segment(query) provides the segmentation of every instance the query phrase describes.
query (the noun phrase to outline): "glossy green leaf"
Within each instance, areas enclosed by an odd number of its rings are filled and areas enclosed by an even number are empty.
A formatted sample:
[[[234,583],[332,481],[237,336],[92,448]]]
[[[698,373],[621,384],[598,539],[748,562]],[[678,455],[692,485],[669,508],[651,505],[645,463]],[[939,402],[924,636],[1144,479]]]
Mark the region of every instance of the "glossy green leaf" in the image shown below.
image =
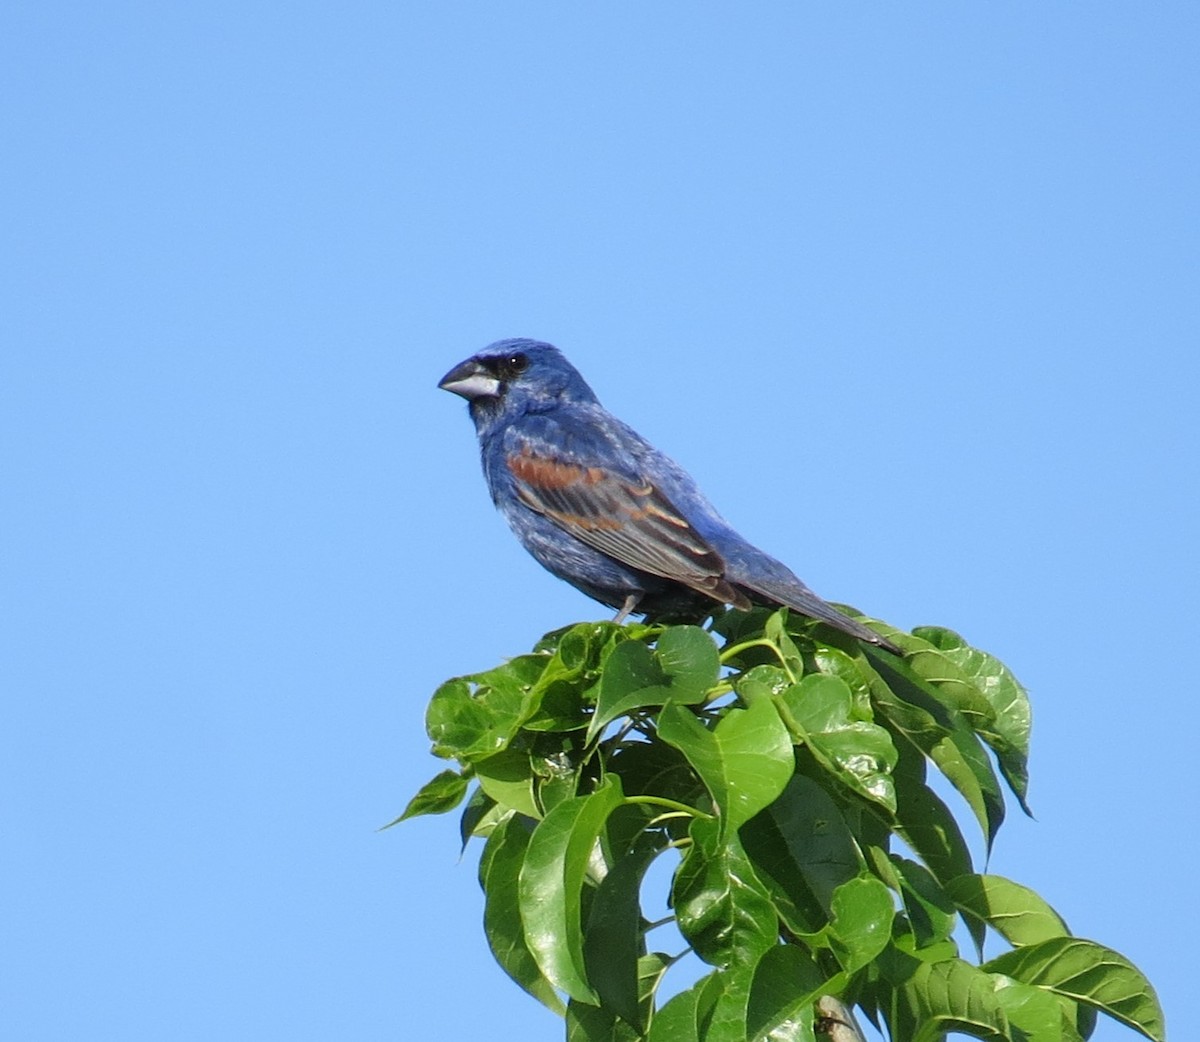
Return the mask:
[[[736,677],[735,688],[740,699],[747,705],[759,700],[772,699],[790,686],[792,682],[781,667],[763,664],[752,668]]]
[[[702,1034],[703,1042],[746,1042],[746,1014],[754,967],[754,963],[738,964],[718,969],[715,980],[719,983],[719,989],[705,1028]]]
[[[1162,1042],[1165,1032],[1163,1014],[1152,986],[1130,961],[1114,950],[1083,938],[1057,937],[1011,950],[985,964],[984,968],[1026,983],[1048,989],[1090,1006],[1139,1031],[1156,1042]]]
[[[435,692],[426,712],[426,727],[436,755],[468,762],[492,755],[507,747],[528,712],[530,691],[548,661],[545,655],[519,656],[492,670],[448,681]]]
[[[753,961],[776,942],[779,930],[778,921],[769,893],[758,879],[735,833],[722,834],[720,823],[712,819],[693,819],[690,829],[691,843],[675,875],[671,903],[675,910],[679,929],[701,959],[715,966],[744,965]]]
[[[937,962],[926,962],[890,949],[880,965],[883,973],[893,986],[885,1011],[889,1020],[891,1037],[909,1042],[939,1042],[947,1031],[959,1031],[990,1042],[1013,1042],[1006,1012],[997,997],[994,977],[961,959],[953,958]]]
[[[607,658],[600,683],[596,710],[589,727],[589,738],[594,737],[610,722],[636,709],[651,706],[661,706],[669,702],[685,705],[700,703],[717,681],[720,667],[718,651],[712,639],[704,630],[694,626],[675,626],[662,631],[653,650],[638,641],[627,641],[618,645]]]
[[[894,811],[896,803],[895,788],[890,773],[897,761],[897,752],[886,730],[876,724],[852,718],[854,699],[849,685],[840,677],[823,674],[811,674],[784,691],[779,699],[789,728],[810,750],[816,759],[852,790]]]
[[[924,866],[905,858],[893,855],[890,859],[900,887],[901,898],[918,948],[950,938],[957,923],[955,904],[930,871]]]
[[[643,833],[630,851],[617,861],[599,884],[593,897],[584,938],[584,958],[588,979],[603,1005],[637,1028],[644,1028],[638,977],[639,959],[645,954],[640,903],[640,890],[642,878],[653,859],[663,848],[663,839],[657,834]]]
[[[638,1042],[640,1036],[638,1032],[617,1016],[614,1010],[572,1000],[568,1005],[565,1016],[567,1042]]]
[[[1060,997],[1051,992],[998,975],[993,975],[997,998],[1011,1025],[1023,1032],[1027,1042],[1082,1042],[1082,1037],[1076,1027],[1073,1009],[1065,1008]]]
[[[401,815],[383,828],[388,828],[402,821],[421,815],[446,813],[458,806],[465,795],[469,784],[469,779],[458,771],[446,770],[441,772],[423,786],[412,798]]]
[[[769,616],[764,627],[764,637],[779,648],[781,657],[787,669],[795,680],[799,680],[804,671],[803,659],[799,650],[786,629],[786,623],[789,612],[785,607]]]
[[[834,892],[839,885],[858,876],[863,868],[858,846],[837,805],[820,785],[801,774],[792,778],[778,799],[744,825],[739,836],[759,878],[768,888],[780,913],[794,932],[815,933],[828,921]]]
[[[730,708],[712,732],[708,731],[690,710],[674,703],[664,706],[659,715],[658,736],[680,750],[695,769],[711,795],[721,817],[722,832],[727,833],[735,830],[777,798],[793,775],[794,761],[791,738],[773,702],[755,702],[747,709]]]
[[[827,934],[844,972],[849,975],[871,962],[887,947],[891,934],[894,906],[891,893],[881,881],[872,875],[864,875],[840,885],[834,893],[832,903],[832,918],[827,930]]]
[[[594,706],[601,666],[608,653],[618,644],[657,631],[652,628],[638,625],[618,626],[608,622],[579,624],[546,636],[537,647],[550,654],[549,660],[530,694],[529,714],[523,725],[527,730],[568,732],[585,728],[590,721],[590,709]]]
[[[939,627],[919,627],[912,632],[930,643],[943,656],[955,665],[990,704],[995,715],[992,725],[980,731],[996,753],[1002,772],[1024,809],[1029,812],[1025,801],[1028,783],[1027,766],[1032,719],[1031,707],[1026,691],[1007,667],[992,655],[970,646],[954,631]]]
[[[1003,877],[992,875],[970,874],[951,880],[946,886],[946,892],[963,912],[991,926],[1013,945],[1018,947],[1069,935],[1068,927],[1051,906],[1034,891]]]
[[[979,822],[990,847],[1005,814],[999,772],[1023,801],[1029,732],[1028,699],[1007,668],[950,631],[926,626],[910,635],[878,628],[906,650],[904,660],[782,611],[756,610],[718,615],[712,629],[729,637],[724,667],[710,635],[696,628],[585,623],[548,634],[532,654],[439,687],[426,718],[436,754],[460,761],[421,789],[402,816],[442,812],[460,804],[473,776],[479,780],[461,815],[460,834],[487,837],[480,866],[488,941],[508,975],[550,1007],[565,1010],[569,1042],[811,1042],[845,1033],[815,1012],[816,1002],[844,998],[904,1042],[939,1042],[953,1032],[1006,1042],[1083,1042],[1100,1010],[1161,1039],[1161,1012],[1143,977],[1115,952],[1065,935],[1066,926],[1036,893],[1000,877],[975,874],[958,822],[925,780],[931,762],[945,774]],[[647,864],[670,845],[682,856],[669,894],[677,926],[695,953],[718,969],[655,1012],[654,995],[672,958],[647,951],[640,893]],[[979,946],[988,924],[1018,948],[980,968],[960,960],[953,932],[959,910]],[[918,861],[890,852],[892,834],[906,842]]]
[[[706,1025],[713,995],[710,983],[717,978],[715,972],[702,978],[689,988],[676,995],[654,1014],[645,1042],[700,1042],[702,1024]]]
[[[492,831],[485,845],[479,868],[480,882],[485,894],[484,929],[490,947],[501,968],[523,989],[555,1012],[562,1014],[565,1008],[549,981],[544,977],[526,943],[518,905],[518,880],[530,840],[529,823],[511,815]]]
[[[954,817],[944,802],[925,782],[925,761],[918,750],[898,736],[895,742],[901,757],[894,772],[897,787],[896,832],[917,854],[943,885],[952,879],[973,871],[970,851]]]
[[[810,654],[807,661],[811,663],[811,669],[806,670],[840,678],[848,685],[852,694],[852,719],[872,721],[874,718],[872,710],[870,681],[861,661],[862,656],[855,657],[839,649],[818,645]]]
[[[595,1004],[597,998],[587,979],[583,951],[582,912],[583,890],[595,846],[607,819],[623,798],[618,778],[610,776],[594,794],[562,801],[535,828],[520,872],[518,898],[526,942],[546,978],[576,1001]]]
[[[866,653],[875,667],[876,679],[872,684],[873,700],[888,721],[931,759],[965,799],[980,824],[989,850],[1004,817],[1004,803],[996,775],[978,738],[944,702],[934,685],[899,667],[893,656],[884,657],[868,649]]]
[[[811,955],[796,945],[787,944],[768,949],[755,966],[746,1014],[746,1037],[753,1042],[814,1042],[814,997],[818,995],[825,983],[825,977]]]
[[[500,821],[512,813],[508,808],[499,808],[494,800],[477,787],[473,791],[460,817],[459,827],[461,843],[460,853],[465,851],[470,839],[475,836],[486,838]]]
[[[528,754],[510,748],[474,763],[474,770],[482,790],[501,806],[510,808],[530,818],[538,818],[542,816],[534,795],[534,776]]]

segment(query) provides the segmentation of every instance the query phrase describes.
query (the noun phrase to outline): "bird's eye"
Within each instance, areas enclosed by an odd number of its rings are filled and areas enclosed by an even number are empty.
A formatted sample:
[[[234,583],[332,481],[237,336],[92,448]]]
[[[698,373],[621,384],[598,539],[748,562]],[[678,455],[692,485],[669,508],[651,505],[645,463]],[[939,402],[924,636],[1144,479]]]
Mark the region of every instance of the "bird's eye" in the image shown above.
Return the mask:
[[[500,364],[500,371],[503,378],[509,380],[523,372],[528,366],[528,357],[522,353],[515,353],[504,358]]]

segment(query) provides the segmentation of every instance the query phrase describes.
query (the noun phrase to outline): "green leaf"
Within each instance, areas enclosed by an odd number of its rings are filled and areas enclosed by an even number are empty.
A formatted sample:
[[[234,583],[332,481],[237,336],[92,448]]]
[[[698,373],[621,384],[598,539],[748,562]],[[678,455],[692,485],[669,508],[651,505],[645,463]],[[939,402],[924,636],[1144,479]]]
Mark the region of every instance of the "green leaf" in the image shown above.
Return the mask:
[[[737,676],[734,681],[735,691],[746,706],[757,700],[770,699],[785,690],[792,682],[780,667],[766,664],[756,666]]]
[[[995,715],[993,725],[980,731],[995,752],[1003,774],[1024,810],[1029,813],[1026,798],[1028,782],[1027,764],[1032,720],[1031,707],[1026,691],[1007,667],[992,655],[970,646],[954,631],[938,627],[920,627],[912,631],[938,649],[939,653],[955,665],[989,703]]]
[[[871,690],[875,703],[884,717],[936,764],[967,802],[980,824],[989,851],[1004,817],[1004,803],[996,776],[979,741],[958,715],[945,705],[943,695],[934,684],[924,681],[898,663],[893,656],[885,657],[865,649],[877,671]],[[899,634],[900,647],[907,635]]]
[[[996,994],[994,978],[973,965],[956,958],[931,963],[915,959],[890,948],[881,965],[882,973],[895,987],[884,1010],[888,1015],[891,1037],[909,1042],[939,1042],[947,1031],[957,1030],[991,1042],[1013,1042],[1006,1013]]]
[[[596,710],[589,727],[589,740],[593,739],[607,724],[633,710],[649,706],[660,706],[670,702],[686,705],[700,703],[717,681],[720,668],[719,654],[711,637],[697,626],[674,626],[661,633],[653,650],[638,641],[626,641],[616,646],[606,660],[600,684]]]
[[[547,655],[522,655],[490,671],[447,681],[435,692],[426,712],[426,727],[436,756],[470,762],[495,754],[505,748],[518,730],[527,711],[530,692],[548,661]]]
[[[631,1026],[644,1030],[638,972],[640,958],[645,954],[639,892],[643,876],[654,858],[663,848],[664,842],[660,834],[643,833],[630,851],[614,864],[597,888],[592,901],[584,941],[584,955],[587,977],[604,1006],[621,1017]]]
[[[714,987],[719,986],[706,1029],[702,1035],[704,1042],[746,1042],[747,1036],[746,1020],[749,997],[755,967],[754,962],[744,964],[736,964],[718,969],[714,979]]]
[[[786,629],[786,623],[789,613],[787,608],[781,608],[772,614],[766,621],[764,628],[764,636],[778,647],[785,665],[795,679],[799,679],[804,673],[803,657]]]
[[[946,892],[964,913],[990,925],[1012,944],[1018,947],[1069,935],[1068,927],[1050,905],[1033,890],[1000,876],[969,874],[951,880],[946,886]]]
[[[746,1037],[755,1042],[814,1042],[814,997],[819,994],[825,982],[825,977],[809,953],[794,944],[776,946],[766,951],[755,967],[746,1014]]]
[[[623,789],[628,795],[651,795],[668,798],[694,807],[708,802],[707,792],[681,751],[662,741],[647,742],[635,741],[623,743],[609,758],[607,770],[622,777]]]
[[[383,827],[388,828],[410,818],[422,815],[446,813],[459,805],[466,793],[470,780],[458,771],[444,770],[424,785],[412,798],[401,815]]]
[[[756,702],[746,709],[730,709],[712,732],[708,731],[691,711],[673,702],[663,707],[659,715],[658,736],[681,751],[703,781],[720,813],[722,834],[731,833],[777,798],[793,774],[794,760],[791,739],[773,702]]]
[[[572,1000],[566,1009],[566,1042],[638,1042],[640,1035],[630,1026],[618,1018],[613,1010]]]
[[[893,774],[897,791],[895,830],[921,859],[943,885],[955,877],[973,872],[969,848],[950,810],[937,794],[925,784],[925,761],[912,745],[897,739],[900,760]]]
[[[959,727],[948,737],[941,740],[926,752],[964,798],[975,814],[983,831],[988,853],[1005,816],[1004,803],[994,771],[978,739],[966,727]]]
[[[497,807],[497,803],[476,786],[463,810],[459,826],[461,842],[460,854],[465,851],[470,839],[474,836],[488,837],[500,820],[513,812],[506,808],[501,810]]]
[[[832,897],[832,919],[827,929],[827,934],[844,972],[849,976],[875,959],[887,946],[891,936],[894,907],[890,891],[880,880],[871,875],[864,875],[840,885]]]
[[[594,1004],[597,996],[587,981],[583,951],[582,912],[583,890],[594,848],[610,813],[623,802],[619,779],[610,775],[594,794],[562,801],[535,827],[519,877],[518,898],[527,944],[545,977],[577,1001]]]
[[[950,938],[957,922],[954,903],[929,870],[922,865],[897,855],[892,855],[890,860],[898,879],[902,901],[918,947],[926,947],[934,943]]]
[[[784,691],[779,700],[789,729],[808,747],[816,759],[852,790],[894,811],[896,804],[895,788],[889,773],[897,762],[897,752],[886,730],[870,722],[851,719],[855,699],[849,685],[839,677],[822,674],[811,674]]]
[[[740,837],[758,878],[768,887],[783,918],[795,933],[814,933],[828,922],[834,892],[839,885],[860,875],[863,865],[858,846],[837,805],[820,785],[801,774],[792,777],[780,797],[741,828]]]
[[[1082,1037],[1076,1027],[1074,1003],[1065,1007],[1062,999],[1051,992],[1018,982],[1002,975],[994,975],[997,1000],[1005,1012],[1011,1025],[1023,1032],[1027,1042],[1082,1042]]]
[[[510,808],[528,817],[536,819],[542,816],[534,797],[534,777],[528,754],[509,748],[483,760],[476,761],[474,767],[481,789],[501,806]]]
[[[1165,1032],[1163,1014],[1152,986],[1130,961],[1116,951],[1091,941],[1070,937],[1056,937],[1012,950],[986,963],[984,969],[1053,991],[1094,1008],[1135,1029],[1156,1042],[1163,1042]]]
[[[735,833],[722,836],[720,823],[712,819],[697,818],[692,821],[690,831],[692,841],[675,875],[671,903],[676,912],[678,928],[701,959],[715,966],[744,965],[754,960],[775,943],[778,937],[778,920],[768,893],[758,879]]]
[[[646,1042],[699,1042],[701,1025],[706,1022],[715,994],[711,986],[716,977],[715,972],[702,978],[689,988],[676,995],[654,1014]]]
[[[870,680],[859,659],[839,649],[825,646],[817,646],[810,655],[811,669],[805,670],[841,678],[852,691],[853,707],[851,715],[853,719],[871,721],[875,718],[872,711]]]
[[[501,968],[523,989],[556,1013],[563,1014],[564,1006],[549,981],[544,977],[526,943],[518,905],[518,881],[529,843],[529,822],[510,815],[492,831],[485,845],[479,868],[480,882],[485,894],[484,930],[490,947]]]
[[[538,645],[538,649],[551,653],[549,661],[530,694],[530,712],[523,725],[527,730],[567,732],[585,728],[590,721],[590,709],[594,706],[601,666],[606,657],[617,644],[657,632],[654,628],[637,625],[623,626],[603,622],[579,624],[546,636]]]

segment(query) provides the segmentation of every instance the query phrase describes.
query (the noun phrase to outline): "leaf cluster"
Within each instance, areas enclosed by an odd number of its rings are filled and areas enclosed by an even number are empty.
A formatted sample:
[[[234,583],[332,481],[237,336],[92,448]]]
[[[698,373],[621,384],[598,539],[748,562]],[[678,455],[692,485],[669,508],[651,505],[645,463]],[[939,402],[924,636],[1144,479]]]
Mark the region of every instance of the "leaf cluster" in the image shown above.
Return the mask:
[[[461,840],[484,839],[479,875],[486,896],[484,931],[497,961],[519,986],[566,1018],[568,1042],[800,1042],[818,1037],[861,1038],[849,1008],[855,1007],[898,1042],[934,1042],[954,1030],[980,1039],[1082,1042],[1102,1012],[1158,1041],[1165,1037],[1161,1011],[1149,983],[1126,958],[1100,944],[1072,936],[1058,914],[1032,890],[999,876],[977,872],[959,823],[927,779],[932,767],[959,792],[989,851],[1005,814],[1004,786],[1025,808],[1031,709],[1025,691],[1005,666],[949,630],[929,627],[906,633],[878,626],[903,656],[861,644],[800,618],[762,609],[719,616],[709,631],[693,626],[580,624],[549,634],[530,652],[489,671],[448,681],[432,697],[426,720],[435,755],[458,762],[422,788],[400,818],[452,810],[463,801]],[[673,869],[666,905],[686,949],[666,952],[644,914],[643,881],[651,864],[663,856]],[[662,1003],[657,996],[670,968],[689,951],[710,968],[702,978]],[[1011,947],[997,958],[979,962],[989,929]],[[961,922],[974,942],[974,960],[963,955],[954,936]]]

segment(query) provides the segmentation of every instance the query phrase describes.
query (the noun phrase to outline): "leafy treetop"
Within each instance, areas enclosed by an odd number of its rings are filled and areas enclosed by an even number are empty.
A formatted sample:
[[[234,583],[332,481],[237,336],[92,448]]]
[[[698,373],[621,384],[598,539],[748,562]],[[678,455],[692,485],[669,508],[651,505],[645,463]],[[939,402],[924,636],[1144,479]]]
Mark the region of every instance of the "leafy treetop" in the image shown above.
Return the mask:
[[[425,785],[398,819],[452,810],[473,789],[462,814],[461,839],[484,838],[480,869],[487,937],[497,961],[519,986],[566,1018],[568,1042],[794,1042],[861,1037],[850,1008],[854,1007],[898,1042],[936,1042],[951,1030],[996,1042],[1082,1042],[1101,1012],[1160,1042],[1165,1038],[1162,1014],[1150,984],[1127,959],[1105,946],[1073,936],[1057,913],[1030,888],[977,870],[957,820],[926,779],[932,764],[961,795],[989,851],[1006,812],[1002,783],[1025,808],[1031,709],[1025,691],[1004,665],[945,628],[879,629],[904,652],[897,657],[780,610],[721,614],[711,628],[587,622],[548,634],[532,650],[490,671],[449,680],[435,692],[426,717],[435,755],[458,763]],[[711,970],[663,1004],[656,999],[663,979],[684,953],[656,950],[653,924],[642,916],[642,881],[653,860],[675,858],[668,902],[682,940]],[[1003,955],[979,962],[989,928],[1011,946]],[[974,942],[974,960],[961,954],[954,933],[961,920]]]

